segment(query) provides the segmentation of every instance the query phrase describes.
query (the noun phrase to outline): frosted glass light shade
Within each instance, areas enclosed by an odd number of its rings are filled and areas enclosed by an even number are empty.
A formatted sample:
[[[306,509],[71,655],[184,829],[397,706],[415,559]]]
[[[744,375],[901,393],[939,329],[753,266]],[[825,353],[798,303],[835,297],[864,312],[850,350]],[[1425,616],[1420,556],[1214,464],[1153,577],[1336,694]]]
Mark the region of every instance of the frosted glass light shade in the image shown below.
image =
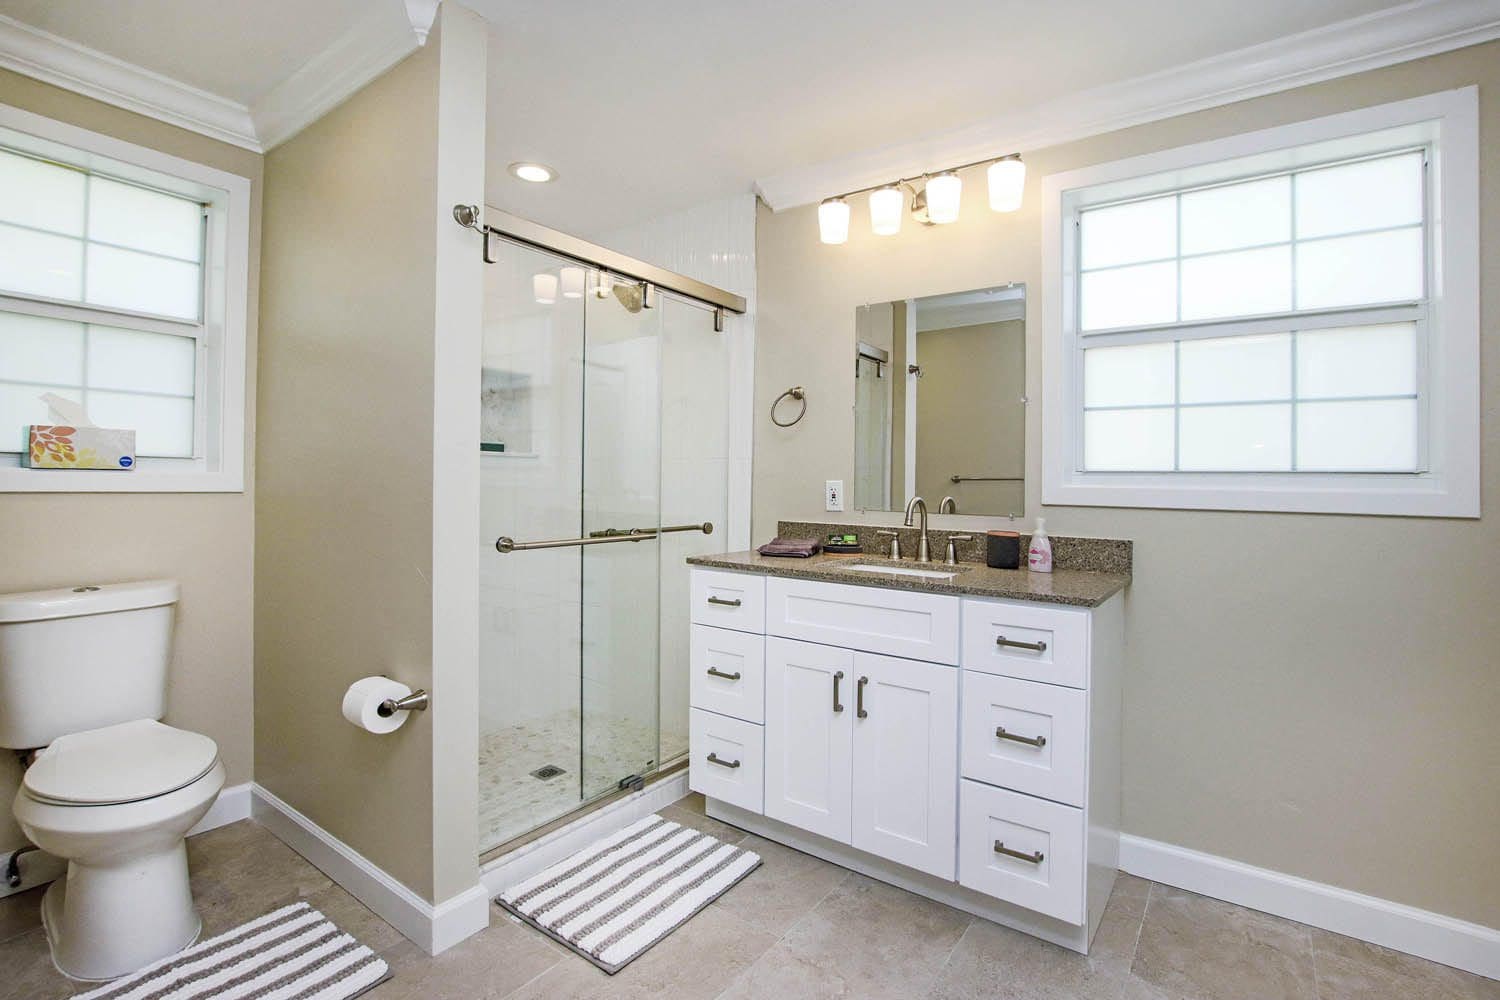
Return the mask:
[[[946,224],[956,221],[959,214],[962,182],[956,173],[948,171],[932,177],[928,180],[925,188],[929,221],[935,224]]]
[[[904,195],[898,187],[892,185],[877,189],[869,195],[869,205],[872,230],[875,235],[881,236],[897,234],[900,229],[905,203]]]
[[[829,198],[820,203],[818,210],[818,218],[821,243],[835,245],[846,243],[848,237],[850,214],[850,207],[843,198]]]
[[[549,273],[538,273],[533,276],[533,289],[535,302],[540,305],[550,305],[555,303],[557,298],[559,282],[557,275]]]
[[[989,166],[987,172],[989,203],[992,210],[1000,212],[1013,212],[1020,208],[1023,196],[1025,177],[1025,166],[1018,156],[997,161]]]
[[[562,267],[560,274],[560,286],[563,297],[573,299],[581,298],[584,294],[586,273],[583,268],[575,267]]]

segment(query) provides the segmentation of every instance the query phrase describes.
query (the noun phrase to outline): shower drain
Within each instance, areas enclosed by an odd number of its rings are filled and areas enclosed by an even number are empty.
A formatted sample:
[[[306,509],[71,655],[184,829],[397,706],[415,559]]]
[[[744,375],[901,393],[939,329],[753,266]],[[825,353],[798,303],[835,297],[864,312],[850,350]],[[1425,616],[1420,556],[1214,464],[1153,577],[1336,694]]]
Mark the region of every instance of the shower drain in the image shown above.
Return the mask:
[[[564,769],[557,766],[549,764],[530,772],[531,776],[541,780],[547,780],[561,775],[567,773]]]

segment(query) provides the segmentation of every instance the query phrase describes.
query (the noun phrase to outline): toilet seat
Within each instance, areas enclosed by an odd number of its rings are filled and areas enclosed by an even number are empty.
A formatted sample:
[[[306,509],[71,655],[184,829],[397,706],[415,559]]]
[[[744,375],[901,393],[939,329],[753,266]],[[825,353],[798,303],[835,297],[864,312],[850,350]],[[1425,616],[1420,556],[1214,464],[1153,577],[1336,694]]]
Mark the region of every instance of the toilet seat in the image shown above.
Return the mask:
[[[41,803],[60,806],[106,806],[138,802],[170,794],[203,778],[218,764],[217,744],[205,735],[172,728],[149,718],[62,736],[39,753],[23,777],[23,788],[28,797]]]

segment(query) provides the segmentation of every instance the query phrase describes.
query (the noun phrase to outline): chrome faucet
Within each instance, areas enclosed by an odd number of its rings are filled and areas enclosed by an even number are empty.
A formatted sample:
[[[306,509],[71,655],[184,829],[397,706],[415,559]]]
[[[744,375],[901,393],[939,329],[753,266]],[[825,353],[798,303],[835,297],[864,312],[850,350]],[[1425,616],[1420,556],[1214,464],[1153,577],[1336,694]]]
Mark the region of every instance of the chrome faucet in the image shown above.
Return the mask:
[[[940,503],[938,514],[955,514],[959,513],[956,499],[950,495],[944,497]]]
[[[923,498],[919,496],[913,496],[906,506],[904,525],[912,528],[914,512],[920,511],[920,523],[918,548],[916,558],[919,562],[930,562],[930,553],[928,533],[928,512],[926,504]]]

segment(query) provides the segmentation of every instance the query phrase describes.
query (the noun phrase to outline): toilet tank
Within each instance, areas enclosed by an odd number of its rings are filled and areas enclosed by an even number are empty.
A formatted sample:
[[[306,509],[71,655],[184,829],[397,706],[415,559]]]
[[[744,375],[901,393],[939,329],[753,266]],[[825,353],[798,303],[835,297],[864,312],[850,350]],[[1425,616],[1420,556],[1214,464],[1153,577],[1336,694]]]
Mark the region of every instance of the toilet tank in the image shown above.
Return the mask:
[[[166,685],[175,605],[180,593],[176,580],[152,580],[0,595],[0,748],[39,749],[63,735],[139,719],[160,719],[164,713]]]

